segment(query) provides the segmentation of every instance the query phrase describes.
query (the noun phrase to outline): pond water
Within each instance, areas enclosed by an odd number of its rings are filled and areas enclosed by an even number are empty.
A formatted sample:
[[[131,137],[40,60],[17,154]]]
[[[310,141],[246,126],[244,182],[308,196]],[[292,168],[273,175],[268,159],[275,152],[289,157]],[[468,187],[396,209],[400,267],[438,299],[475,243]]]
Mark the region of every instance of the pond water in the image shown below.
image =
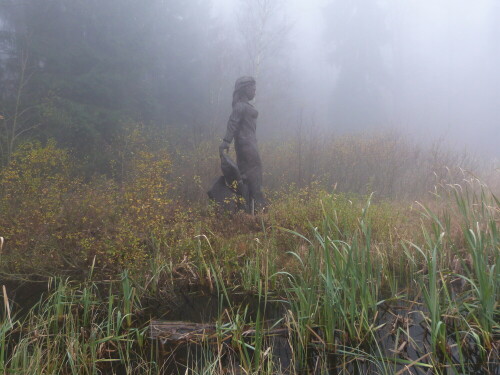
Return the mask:
[[[284,373],[317,374],[378,374],[382,373],[407,374],[434,374],[430,367],[432,362],[430,336],[424,317],[425,311],[421,304],[409,301],[399,301],[381,306],[378,312],[376,326],[381,326],[375,333],[376,339],[365,345],[355,348],[344,346],[340,336],[334,349],[325,347],[321,341],[322,333],[320,327],[313,327],[314,333],[308,344],[306,358],[303,365],[294,365],[297,348],[293,348],[290,343],[294,341],[289,334],[270,335],[263,340],[263,352],[269,348],[274,367]],[[285,316],[289,305],[286,301],[270,300],[266,304],[255,296],[236,294],[230,296],[231,305],[225,299],[209,294],[189,293],[177,298],[176,303],[165,306],[160,314],[152,315],[153,319],[213,324],[218,320],[220,325],[230,320],[232,313],[244,314],[245,321],[250,326],[256,321],[258,312],[263,313],[266,327],[285,327]],[[171,342],[167,341],[157,342],[159,359],[163,364],[166,373],[182,373],[188,365],[191,368],[201,368],[214,360],[214,355],[222,349],[209,342]],[[498,358],[481,359],[477,350],[472,342],[462,342],[462,355],[467,356],[461,359],[457,344],[450,332],[447,346],[448,356],[447,365],[440,368],[440,374],[469,374],[474,375],[487,374],[500,375],[500,363]],[[224,341],[222,364],[227,367],[228,373],[236,373],[241,364],[241,352],[237,352],[229,339]],[[250,346],[251,337],[246,340]],[[251,357],[253,350],[248,350]]]
[[[204,341],[196,340],[177,342],[166,340],[151,340],[156,361],[160,363],[164,374],[184,373],[187,367],[200,369],[214,363],[217,355],[222,359],[218,363],[228,373],[238,373],[242,367],[248,366],[254,354],[253,349],[248,346],[255,342],[255,322],[261,321],[261,332],[268,332],[263,335],[261,354],[266,356],[274,369],[283,373],[314,374],[429,374],[438,373],[430,368],[435,362],[431,354],[430,334],[424,317],[428,314],[421,303],[401,300],[381,305],[377,313],[375,338],[360,346],[348,345],[340,333],[333,348],[325,346],[321,339],[325,336],[320,326],[312,326],[308,341],[301,350],[296,344],[300,339],[289,327],[291,305],[287,301],[270,297],[266,300],[253,295],[242,293],[233,293],[225,297],[194,288],[186,291],[176,290],[165,302],[157,298],[146,299],[143,303],[143,310],[136,312],[136,321],[139,327],[148,325],[153,319],[168,322],[202,323],[225,330],[225,334]],[[500,363],[498,353],[499,337],[495,337],[497,350],[493,350],[487,358],[482,357],[471,337],[460,335],[460,342],[456,343],[456,332],[448,332],[447,357],[437,361],[448,364],[439,369],[440,374],[500,375]],[[15,305],[15,311],[20,315],[36,303],[47,291],[47,283],[33,283],[20,286],[8,285],[9,297]],[[234,336],[240,333],[239,344]],[[247,355],[247,363],[242,363]]]

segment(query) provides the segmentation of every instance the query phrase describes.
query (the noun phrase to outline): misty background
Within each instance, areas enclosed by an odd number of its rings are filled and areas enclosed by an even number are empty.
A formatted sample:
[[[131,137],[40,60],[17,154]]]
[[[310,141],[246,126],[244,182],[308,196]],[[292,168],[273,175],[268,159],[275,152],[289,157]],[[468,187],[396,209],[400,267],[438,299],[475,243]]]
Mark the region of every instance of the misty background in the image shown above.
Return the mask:
[[[0,0],[0,148],[2,163],[7,163],[13,151],[25,140],[55,138],[60,146],[71,148],[90,163],[98,163],[114,150],[110,146],[123,129],[133,123],[168,132],[179,146],[222,137],[230,111],[234,82],[240,75],[253,75],[257,78],[258,140],[262,141],[329,133],[337,134],[384,131],[401,133],[420,142],[439,142],[490,159],[500,158],[500,2],[492,0],[467,1],[325,0],[189,0],[153,0],[146,2],[131,0]]]
[[[306,113],[306,118],[321,128],[339,132],[371,130],[383,127],[402,131],[422,141],[439,139],[453,146],[465,148],[471,152],[496,157],[500,156],[500,53],[500,3],[496,1],[365,1],[294,0],[281,3],[281,9],[291,27],[288,40],[286,61],[290,64],[292,72],[290,85],[295,89],[296,105]],[[229,0],[215,0],[214,12],[230,22],[233,14],[241,10],[241,3]]]

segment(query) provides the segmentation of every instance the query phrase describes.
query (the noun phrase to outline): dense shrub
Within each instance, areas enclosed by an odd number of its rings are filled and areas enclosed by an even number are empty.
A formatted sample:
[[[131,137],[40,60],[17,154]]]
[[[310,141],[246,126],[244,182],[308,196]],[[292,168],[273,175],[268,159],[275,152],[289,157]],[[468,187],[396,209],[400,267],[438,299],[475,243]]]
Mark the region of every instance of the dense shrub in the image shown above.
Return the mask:
[[[142,142],[138,150],[127,155],[125,168],[127,172],[121,181],[103,176],[95,176],[88,180],[76,177],[70,173],[76,170],[75,164],[67,150],[58,149],[53,141],[49,141],[45,146],[37,142],[26,144],[13,155],[13,160],[0,176],[1,186],[0,206],[2,213],[0,220],[1,235],[7,240],[3,260],[12,272],[40,272],[44,270],[59,269],[83,270],[96,258],[99,265],[104,268],[130,267],[139,266],[148,258],[148,244],[153,237],[167,232],[176,220],[176,212],[168,193],[169,186],[168,179],[171,163],[166,149],[153,152]],[[132,134],[133,142],[140,142],[139,134]]]
[[[418,199],[432,190],[437,183],[461,183],[464,178],[464,171],[480,174],[482,179],[491,174],[491,169],[468,153],[451,150],[442,143],[438,142],[426,145],[418,144],[406,137],[389,131],[336,136],[330,134],[318,135],[311,135],[299,139],[291,137],[280,140],[262,140],[259,145],[264,168],[264,187],[268,194],[285,189],[290,190],[319,185],[324,190],[368,195],[374,192],[377,197],[410,200]],[[208,189],[214,178],[220,174],[220,164],[217,152],[218,145],[216,137],[210,140],[178,146],[173,154],[173,186],[184,200],[204,201]]]
[[[339,233],[347,237],[357,228],[359,215],[371,192],[375,192],[368,216],[376,244],[401,239],[414,225],[414,215],[408,215],[408,198],[421,197],[437,184],[461,183],[464,176],[462,169],[473,162],[466,157],[461,158],[435,149],[425,152],[408,142],[390,136],[325,138],[319,143],[306,139],[300,147],[294,142],[261,145],[265,169],[265,186],[271,203],[264,215],[253,218],[243,214],[234,216],[214,216],[207,201],[206,192],[211,180],[220,173],[215,143],[203,142],[186,148],[157,134],[146,134],[143,128],[135,126],[111,144],[109,152],[116,156],[105,175],[88,176],[79,172],[80,161],[73,158],[70,151],[58,148],[53,141],[26,143],[15,152],[9,165],[0,172],[0,235],[6,239],[2,256],[2,273],[44,273],[65,270],[83,273],[93,261],[103,274],[112,274],[123,268],[139,270],[159,257],[171,264],[187,262],[200,256],[201,248],[211,251],[206,243],[200,244],[198,235],[205,235],[222,258],[237,268],[239,257],[254,253],[253,241],[258,233],[272,233],[270,246],[284,253],[296,247],[295,239],[277,230],[281,226],[310,236],[312,228],[319,226],[325,211],[335,212]]]

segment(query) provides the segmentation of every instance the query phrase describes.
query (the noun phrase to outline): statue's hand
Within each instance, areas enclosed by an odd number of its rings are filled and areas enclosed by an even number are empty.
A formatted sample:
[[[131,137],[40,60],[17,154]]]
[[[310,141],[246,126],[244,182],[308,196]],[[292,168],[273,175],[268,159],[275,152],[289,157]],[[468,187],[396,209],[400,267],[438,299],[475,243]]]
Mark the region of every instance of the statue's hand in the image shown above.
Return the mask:
[[[223,140],[219,147],[219,152],[222,153],[225,151],[227,151],[228,153],[230,145],[228,141]]]

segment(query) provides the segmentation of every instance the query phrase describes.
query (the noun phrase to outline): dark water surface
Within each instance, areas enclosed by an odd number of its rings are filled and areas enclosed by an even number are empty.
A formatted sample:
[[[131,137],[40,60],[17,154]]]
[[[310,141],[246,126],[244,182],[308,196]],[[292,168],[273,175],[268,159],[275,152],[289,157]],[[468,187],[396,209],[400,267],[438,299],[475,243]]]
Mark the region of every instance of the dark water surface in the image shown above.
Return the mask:
[[[415,362],[431,364],[431,353],[430,335],[424,317],[425,311],[421,304],[409,301],[399,301],[380,306],[376,326],[383,326],[377,330],[375,342],[354,349],[342,343],[340,337],[335,349],[331,351],[319,342],[322,335],[320,327],[314,329],[318,338],[311,341],[307,351],[307,363],[299,370],[295,365],[295,372],[302,374],[381,374],[385,362],[385,371],[403,374],[435,374],[430,368],[410,363]],[[242,294],[230,295],[231,305],[224,298],[211,294],[188,293],[176,298],[176,303],[165,306],[160,314],[153,315],[154,319],[200,323],[226,322],[231,312],[244,313],[245,321],[251,326],[255,321],[259,311],[268,327],[277,322],[278,326],[284,326],[286,310],[290,307],[287,302],[269,299],[266,304],[254,296]],[[447,349],[448,359],[441,362],[454,364],[445,366],[439,370],[441,374],[500,375],[500,362],[498,358],[481,359],[478,350],[472,342],[462,342],[465,358],[461,361],[453,333],[450,331]],[[195,343],[167,343],[158,343],[160,349],[157,353],[164,365],[165,373],[185,372],[186,366],[200,368],[213,359],[206,353],[218,351],[217,349]],[[265,338],[263,348],[272,347],[273,364],[284,373],[290,373],[294,350],[290,346],[291,338],[285,334]],[[242,353],[231,352],[229,346],[224,355],[224,361],[229,373],[235,373],[240,364],[236,358]],[[351,352],[359,352],[362,358],[357,358]],[[382,355],[386,360],[380,359]]]
[[[422,375],[439,373],[427,367],[407,364],[414,362],[431,364],[430,334],[424,317],[426,312],[420,303],[401,300],[382,305],[378,311],[376,326],[381,326],[370,343],[353,349],[339,336],[335,348],[326,348],[321,342],[322,332],[320,327],[314,327],[302,367],[294,365],[297,349],[290,346],[297,338],[284,333],[287,311],[290,307],[287,302],[276,298],[265,298],[243,293],[232,293],[227,297],[194,288],[189,291],[175,291],[165,302],[156,298],[146,299],[143,303],[143,311],[137,314],[139,325],[147,325],[152,320],[175,321],[227,325],[238,317],[247,328],[251,329],[259,317],[264,329],[273,328],[282,329],[280,334],[267,336],[263,341],[263,351],[270,347],[274,367],[284,373],[292,373],[291,368],[300,374],[380,374],[385,363],[385,373]],[[187,367],[200,369],[213,361],[215,353],[220,353],[227,373],[238,373],[242,364],[238,361],[242,354],[230,340],[224,341],[224,348],[214,346],[214,340],[203,343],[181,343],[152,341],[158,362],[162,364],[163,374],[185,373]],[[455,332],[448,332],[447,357],[438,362],[452,364],[439,370],[441,374],[500,375],[500,362],[497,349],[487,358],[482,358],[475,344],[470,340],[461,339],[462,351],[464,358],[460,358]],[[46,294],[49,288],[46,282],[15,284],[5,283],[10,300],[19,315],[26,312]],[[247,354],[252,357],[253,351],[248,348]],[[253,339],[249,337],[244,339],[249,344]],[[357,350],[359,357],[352,355]],[[406,365],[402,363],[396,361],[406,361]],[[497,336],[497,345],[500,340]]]

